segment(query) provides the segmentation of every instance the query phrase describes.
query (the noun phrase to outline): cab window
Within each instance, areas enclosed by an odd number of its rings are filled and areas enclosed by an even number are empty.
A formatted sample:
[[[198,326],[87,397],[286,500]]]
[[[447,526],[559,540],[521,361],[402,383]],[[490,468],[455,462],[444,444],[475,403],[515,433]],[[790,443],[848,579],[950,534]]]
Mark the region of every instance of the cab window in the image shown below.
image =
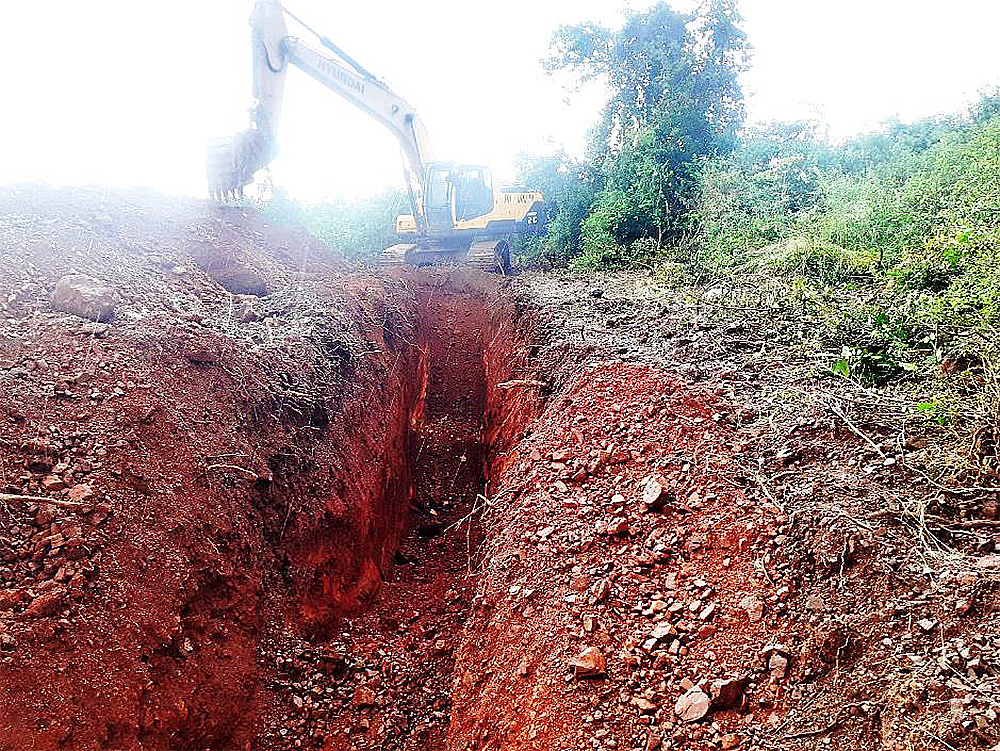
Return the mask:
[[[483,168],[475,168],[463,168],[455,175],[456,201],[456,221],[463,221],[470,220],[488,213],[494,208],[494,197],[490,170]]]

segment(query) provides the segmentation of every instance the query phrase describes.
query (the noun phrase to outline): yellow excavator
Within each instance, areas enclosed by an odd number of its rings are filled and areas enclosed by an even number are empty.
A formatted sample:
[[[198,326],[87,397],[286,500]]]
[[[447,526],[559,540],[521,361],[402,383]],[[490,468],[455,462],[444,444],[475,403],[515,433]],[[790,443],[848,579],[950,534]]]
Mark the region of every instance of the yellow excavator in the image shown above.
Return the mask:
[[[276,155],[276,135],[281,111],[285,74],[289,65],[294,65],[387,127],[400,143],[411,214],[397,217],[395,230],[401,241],[382,252],[383,264],[405,263],[417,266],[443,262],[459,262],[501,273],[510,271],[510,236],[542,232],[547,215],[540,191],[499,189],[493,182],[491,170],[486,166],[434,161],[425,128],[412,106],[325,36],[316,32],[275,0],[257,0],[250,21],[252,31],[253,99],[250,128],[234,137],[211,144],[207,156],[209,194],[221,200],[242,196],[244,187],[252,182],[257,171],[267,165]],[[306,28],[333,56],[323,55],[287,33],[286,16]]]

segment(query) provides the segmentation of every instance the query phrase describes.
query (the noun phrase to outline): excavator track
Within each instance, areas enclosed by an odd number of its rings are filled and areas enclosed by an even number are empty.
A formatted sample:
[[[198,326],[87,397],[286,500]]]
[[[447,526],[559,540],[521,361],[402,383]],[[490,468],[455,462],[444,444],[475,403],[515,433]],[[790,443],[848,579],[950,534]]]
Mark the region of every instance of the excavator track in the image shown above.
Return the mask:
[[[379,256],[378,261],[379,266],[390,268],[397,268],[408,264],[407,253],[419,247],[412,243],[401,243],[389,247],[383,250]]]
[[[453,263],[479,269],[489,273],[509,274],[511,269],[510,262],[510,246],[507,240],[475,241],[466,252],[459,248],[437,248],[425,246],[415,243],[399,243],[383,250],[378,259],[379,266],[386,268],[396,268],[406,265],[418,267],[422,266]]]
[[[465,259],[465,264],[471,267],[480,269],[489,273],[509,274],[511,269],[510,260],[510,245],[507,240],[476,241],[472,244]]]

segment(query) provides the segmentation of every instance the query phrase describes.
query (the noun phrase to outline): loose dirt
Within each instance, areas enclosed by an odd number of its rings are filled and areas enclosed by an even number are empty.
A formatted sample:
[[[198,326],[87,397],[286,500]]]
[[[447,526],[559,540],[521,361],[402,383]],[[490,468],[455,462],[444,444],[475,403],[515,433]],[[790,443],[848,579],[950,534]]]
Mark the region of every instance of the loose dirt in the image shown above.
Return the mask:
[[[792,347],[794,320],[766,336],[723,304],[660,287],[641,276],[524,275],[507,280],[457,268],[382,272],[344,266],[329,248],[299,231],[271,225],[253,212],[142,194],[19,187],[0,194],[0,748],[71,749],[411,749],[990,748],[999,743],[996,491],[935,485],[931,460],[942,439],[931,426],[878,419],[885,396],[851,390]],[[70,312],[87,289],[97,311],[96,322]]]

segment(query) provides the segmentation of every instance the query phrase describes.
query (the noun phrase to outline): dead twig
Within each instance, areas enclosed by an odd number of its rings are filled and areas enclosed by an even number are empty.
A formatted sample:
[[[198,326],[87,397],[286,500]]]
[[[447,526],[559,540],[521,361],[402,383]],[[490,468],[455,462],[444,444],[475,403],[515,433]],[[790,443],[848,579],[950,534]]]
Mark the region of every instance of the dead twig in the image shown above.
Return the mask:
[[[445,534],[454,528],[459,527],[467,521],[471,521],[472,517],[481,510],[492,507],[505,495],[513,491],[513,486],[499,491],[493,497],[488,497],[484,494],[477,494],[476,499],[470,512],[453,523],[444,529]]]
[[[246,475],[255,479],[259,476],[256,473],[239,466],[230,464],[219,463],[206,466],[206,471],[215,470],[233,470],[245,473]]]
[[[950,527],[958,529],[995,528],[1000,528],[1000,520],[950,520],[934,515],[924,515],[924,519],[928,522],[936,524],[943,527]]]
[[[940,490],[955,495],[960,495],[979,492],[1000,492],[1000,487],[988,487],[974,486],[958,488],[950,487],[943,484],[931,477],[925,472],[917,467],[900,459],[899,465],[919,475],[930,484]],[[862,431],[840,410],[830,402],[823,402],[828,408],[841,418],[850,431],[870,445],[883,460],[888,458],[884,451],[867,435]]]
[[[839,720],[838,720],[822,728],[790,734],[784,734],[783,739],[787,740],[817,737],[828,733],[838,728],[843,723]]]
[[[8,503],[13,502],[38,503],[43,503],[53,505],[58,507],[75,508],[83,507],[87,504],[76,502],[60,500],[47,497],[0,493],[0,502]]]

